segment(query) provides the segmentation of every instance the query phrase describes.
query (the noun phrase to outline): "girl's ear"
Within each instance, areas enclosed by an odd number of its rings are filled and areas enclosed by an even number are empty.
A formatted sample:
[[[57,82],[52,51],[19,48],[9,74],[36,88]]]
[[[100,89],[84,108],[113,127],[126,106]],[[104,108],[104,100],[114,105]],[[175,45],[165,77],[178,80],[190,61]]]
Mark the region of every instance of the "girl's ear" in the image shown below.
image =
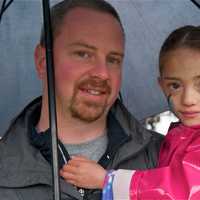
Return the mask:
[[[40,79],[44,79],[46,75],[46,55],[45,48],[43,47],[39,44],[38,44],[35,49],[34,53],[34,57],[36,69],[38,76]]]

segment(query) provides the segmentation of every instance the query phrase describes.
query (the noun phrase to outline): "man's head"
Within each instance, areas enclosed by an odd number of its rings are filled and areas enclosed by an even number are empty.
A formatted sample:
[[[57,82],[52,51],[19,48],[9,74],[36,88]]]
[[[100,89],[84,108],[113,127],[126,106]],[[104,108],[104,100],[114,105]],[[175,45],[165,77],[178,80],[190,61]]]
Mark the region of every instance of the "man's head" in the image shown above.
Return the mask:
[[[124,34],[123,29],[116,12],[110,5],[101,0],[75,0],[71,1],[64,1],[54,7],[54,14],[52,17],[56,14],[56,20],[53,19],[53,30],[54,42],[53,40],[54,52],[55,78],[56,82],[56,92],[57,110],[64,116],[71,116],[86,122],[91,122],[105,116],[116,99],[118,95],[121,83],[121,77],[122,63],[124,51]],[[45,53],[43,43],[43,39],[41,39],[41,44],[36,48],[35,55],[35,59],[38,73],[44,84],[44,94],[47,95],[46,76],[46,66]]]
[[[103,0],[66,0],[62,1],[51,8],[51,19],[52,29],[54,37],[56,37],[59,32],[61,26],[65,17],[70,11],[71,10],[78,7],[85,8],[90,8],[90,9],[105,13],[112,15],[120,24],[123,31],[124,31],[123,28],[120,18],[117,12],[110,4]],[[40,44],[43,46],[45,46],[44,32],[44,29],[42,28],[40,40]]]

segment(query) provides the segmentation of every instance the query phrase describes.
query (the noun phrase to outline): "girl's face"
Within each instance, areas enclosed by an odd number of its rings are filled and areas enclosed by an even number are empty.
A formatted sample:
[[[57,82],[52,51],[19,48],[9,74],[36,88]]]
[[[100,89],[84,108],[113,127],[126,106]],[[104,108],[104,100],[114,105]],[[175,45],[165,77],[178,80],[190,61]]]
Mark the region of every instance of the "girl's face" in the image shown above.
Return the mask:
[[[188,126],[199,125],[200,123],[200,50],[198,50],[187,48],[180,48],[170,52],[165,55],[163,65],[162,74],[159,80],[159,82],[166,96],[170,96],[170,99],[173,105],[173,108],[176,115],[180,120],[184,124]]]

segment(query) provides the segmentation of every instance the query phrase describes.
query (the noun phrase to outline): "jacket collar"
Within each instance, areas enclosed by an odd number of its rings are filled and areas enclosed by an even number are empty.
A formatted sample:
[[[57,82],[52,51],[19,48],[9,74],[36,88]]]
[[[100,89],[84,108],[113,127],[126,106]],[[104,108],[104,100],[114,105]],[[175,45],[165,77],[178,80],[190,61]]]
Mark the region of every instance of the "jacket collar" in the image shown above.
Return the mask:
[[[121,146],[115,157],[115,158],[112,163],[112,166],[109,166],[109,168],[117,168],[118,165],[125,160],[127,160],[131,157],[135,156],[136,155],[145,148],[147,144],[152,140],[150,139],[154,136],[152,135],[157,133],[146,130],[138,121],[127,109],[124,105],[120,100],[117,100],[111,110],[112,113],[114,117],[117,122],[121,127],[121,128],[129,138],[131,138],[128,142],[124,143],[126,144]]]

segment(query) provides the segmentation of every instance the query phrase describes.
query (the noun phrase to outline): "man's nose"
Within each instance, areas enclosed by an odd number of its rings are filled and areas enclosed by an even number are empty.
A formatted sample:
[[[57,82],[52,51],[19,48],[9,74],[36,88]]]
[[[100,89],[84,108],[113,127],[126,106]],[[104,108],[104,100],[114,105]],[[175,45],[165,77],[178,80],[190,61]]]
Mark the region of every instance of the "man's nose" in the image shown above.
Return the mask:
[[[109,67],[108,66],[106,62],[106,60],[102,59],[98,59],[94,64],[94,65],[91,71],[90,72],[92,76],[95,76],[103,80],[108,80],[110,75]]]

